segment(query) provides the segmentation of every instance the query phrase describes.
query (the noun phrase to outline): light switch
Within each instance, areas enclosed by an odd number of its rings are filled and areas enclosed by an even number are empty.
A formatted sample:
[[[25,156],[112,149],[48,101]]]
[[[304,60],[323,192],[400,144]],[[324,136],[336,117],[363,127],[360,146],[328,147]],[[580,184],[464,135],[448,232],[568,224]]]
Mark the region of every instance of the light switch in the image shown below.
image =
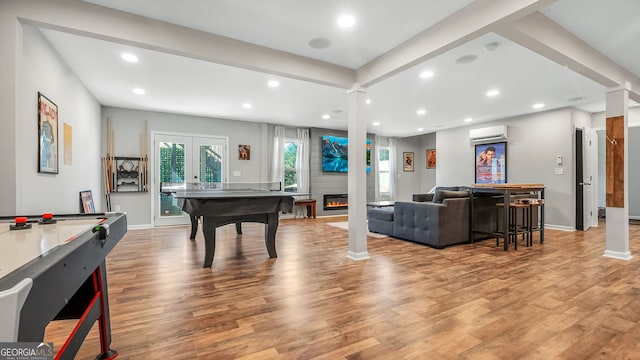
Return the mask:
[[[233,171],[233,176],[235,177],[239,177],[241,176],[241,172],[239,171]]]
[[[557,165],[561,165],[563,164],[563,160],[562,156],[557,156],[557,157],[556,161]]]
[[[559,167],[555,168],[555,174],[558,175],[563,175],[564,171],[563,172],[563,167]]]

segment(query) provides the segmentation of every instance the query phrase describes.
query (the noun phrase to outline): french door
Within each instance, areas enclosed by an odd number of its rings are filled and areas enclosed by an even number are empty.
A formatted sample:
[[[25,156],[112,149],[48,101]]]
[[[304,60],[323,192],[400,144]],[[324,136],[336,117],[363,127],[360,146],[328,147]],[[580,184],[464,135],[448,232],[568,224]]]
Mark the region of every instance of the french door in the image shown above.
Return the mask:
[[[155,187],[159,191],[154,206],[154,222],[155,226],[190,224],[187,214],[183,213],[177,203],[176,199],[171,196],[160,193],[160,184],[169,182],[179,184],[205,182],[225,182],[228,178],[228,139],[221,137],[201,137],[178,135],[155,134],[154,138],[155,176],[154,175]]]

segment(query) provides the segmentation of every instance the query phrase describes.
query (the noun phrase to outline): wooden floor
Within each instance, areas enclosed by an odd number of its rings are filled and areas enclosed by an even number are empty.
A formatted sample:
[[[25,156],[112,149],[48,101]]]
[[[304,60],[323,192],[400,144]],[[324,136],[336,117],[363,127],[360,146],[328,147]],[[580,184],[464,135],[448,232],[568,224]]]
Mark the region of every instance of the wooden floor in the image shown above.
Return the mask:
[[[604,224],[583,233],[547,230],[543,246],[535,238],[534,247],[505,252],[491,240],[439,250],[391,238],[368,238],[370,260],[354,261],[347,258],[347,231],[326,225],[337,218],[282,220],[277,235],[278,259],[269,259],[264,245],[263,224],[245,224],[243,236],[236,236],[233,224],[219,229],[213,269],[202,269],[203,241],[201,232],[195,242],[188,241],[188,227],[178,227],[129,231],[108,259],[108,269],[113,340],[112,346],[120,352],[119,359],[509,359],[640,359],[640,225],[630,225],[632,261],[623,261],[603,257],[605,237]],[[53,341],[58,349],[72,323],[54,322],[47,329],[46,341]],[[78,354],[78,359],[93,359],[99,348],[95,326]]]

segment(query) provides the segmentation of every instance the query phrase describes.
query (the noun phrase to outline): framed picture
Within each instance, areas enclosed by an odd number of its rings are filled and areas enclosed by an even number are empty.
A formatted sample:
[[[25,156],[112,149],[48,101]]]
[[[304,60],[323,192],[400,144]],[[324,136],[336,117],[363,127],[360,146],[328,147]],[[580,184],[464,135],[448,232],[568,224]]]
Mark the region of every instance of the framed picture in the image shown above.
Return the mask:
[[[408,172],[413,172],[414,170],[414,153],[412,152],[403,152],[403,171]]]
[[[90,190],[83,190],[85,191],[80,191],[80,207],[81,213],[85,213],[86,214],[91,213],[95,213],[95,208],[92,196],[92,191]]]
[[[507,182],[507,151],[506,142],[496,142],[498,143],[476,144],[475,147],[475,183],[482,184],[503,184]]]
[[[239,160],[250,160],[250,145],[238,145],[239,156]]]
[[[38,172],[43,173],[58,174],[58,106],[38,91]]]
[[[434,149],[430,149],[426,150],[426,168],[429,169],[435,169],[436,167],[436,150]]]

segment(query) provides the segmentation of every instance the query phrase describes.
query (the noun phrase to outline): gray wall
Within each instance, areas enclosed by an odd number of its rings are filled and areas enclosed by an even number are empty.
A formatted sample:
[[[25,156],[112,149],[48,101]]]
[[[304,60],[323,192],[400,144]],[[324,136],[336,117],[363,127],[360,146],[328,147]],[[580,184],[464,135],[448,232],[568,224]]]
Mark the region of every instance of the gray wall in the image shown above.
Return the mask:
[[[398,138],[396,148],[397,152],[396,157],[396,181],[397,195],[395,200],[400,201],[411,201],[414,193],[422,192],[423,187],[422,180],[423,169],[426,168],[425,161],[425,150],[422,144],[422,136],[413,136],[415,137]],[[414,152],[414,171],[404,171],[403,166],[403,152]]]
[[[103,114],[104,123],[103,127],[106,135],[106,118],[111,119],[114,136],[114,150],[115,156],[125,156],[138,157],[140,152],[140,140],[145,128],[145,121],[148,125],[149,155],[153,150],[153,140],[152,133],[182,134],[197,136],[224,136],[229,138],[229,167],[228,182],[247,182],[268,181],[268,176],[270,160],[268,148],[273,141],[267,138],[268,130],[266,124],[250,122],[209,118],[108,107],[103,107]],[[151,193],[111,193],[112,209],[119,207],[121,211],[127,211],[129,224],[133,226],[151,226],[152,220],[151,195],[157,192]],[[238,160],[237,149],[239,144],[246,144],[251,145],[251,160]],[[154,165],[150,162],[150,183],[153,178]],[[103,157],[106,151],[106,136],[104,136],[102,150]],[[240,171],[240,176],[233,176],[234,172]]]
[[[310,143],[310,186],[311,198],[316,199],[317,203],[317,215],[340,215],[347,214],[348,210],[337,210],[323,211],[323,196],[326,194],[347,194],[348,190],[347,173],[322,172],[322,147],[321,139],[323,135],[342,137],[348,137],[347,132],[336,130],[317,128],[310,128],[310,133],[309,137]],[[371,142],[371,170],[367,175],[366,179],[367,185],[367,201],[373,201],[375,197],[375,171],[376,171],[374,158],[375,154],[375,141],[373,135],[367,135]]]
[[[439,154],[437,153],[436,169],[426,169],[426,150],[431,149],[436,149],[437,144],[436,137],[436,133],[421,135],[421,149],[416,155],[420,154],[419,161],[416,159],[416,170],[420,170],[420,188],[417,190],[421,193],[426,193],[434,187],[436,186],[436,175],[439,164]]]
[[[79,190],[92,190],[96,211],[102,210],[101,166],[100,157],[100,105],[60,58],[40,32],[32,26],[16,24],[22,35],[21,50],[16,53],[19,69],[15,76],[17,80],[16,102],[18,118],[15,133],[10,133],[11,138],[15,138],[15,172],[11,171],[13,161],[6,152],[0,161],[3,169],[2,173],[15,176],[15,203],[2,204],[3,215],[24,214],[40,214],[44,212],[63,213],[79,213]],[[37,172],[38,147],[37,94],[40,91],[58,106],[58,153],[59,159],[58,174],[41,174]],[[60,141],[64,135],[64,122],[72,126],[72,165],[64,164],[64,144]],[[2,192],[14,192],[12,188],[5,188]],[[3,118],[3,125],[13,119]],[[12,126],[3,126],[6,133]],[[13,54],[13,50],[6,53]]]
[[[573,166],[573,129],[572,110],[562,109],[481,124],[441,131],[437,132],[438,169],[435,180],[438,185],[466,185],[474,183],[474,169],[475,159],[474,144],[468,139],[468,131],[473,128],[479,128],[503,124],[508,126],[507,152],[508,156],[507,171],[507,182],[512,183],[543,183],[546,187],[545,193],[546,199],[546,223],[553,227],[569,229],[575,228],[572,172]],[[562,167],[565,173],[561,175],[555,174],[557,156],[562,156],[564,160]]]

